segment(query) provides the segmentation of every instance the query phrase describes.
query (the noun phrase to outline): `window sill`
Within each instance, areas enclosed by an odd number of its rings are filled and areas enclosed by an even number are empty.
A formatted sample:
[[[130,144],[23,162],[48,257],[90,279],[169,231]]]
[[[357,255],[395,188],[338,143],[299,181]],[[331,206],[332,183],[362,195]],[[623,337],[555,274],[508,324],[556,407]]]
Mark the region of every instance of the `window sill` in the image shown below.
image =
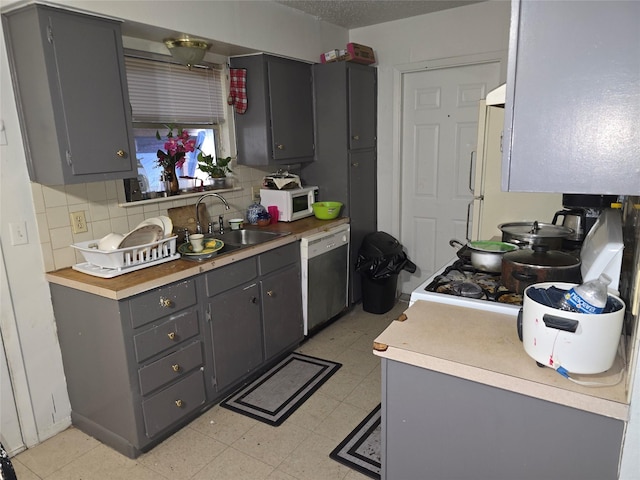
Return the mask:
[[[216,189],[205,190],[200,192],[180,193],[171,196],[163,197],[159,197],[123,203],[119,203],[118,205],[123,208],[134,207],[157,203],[161,203],[189,198],[197,198],[208,193],[219,193],[239,191],[243,190],[242,187],[232,187],[234,188]]]

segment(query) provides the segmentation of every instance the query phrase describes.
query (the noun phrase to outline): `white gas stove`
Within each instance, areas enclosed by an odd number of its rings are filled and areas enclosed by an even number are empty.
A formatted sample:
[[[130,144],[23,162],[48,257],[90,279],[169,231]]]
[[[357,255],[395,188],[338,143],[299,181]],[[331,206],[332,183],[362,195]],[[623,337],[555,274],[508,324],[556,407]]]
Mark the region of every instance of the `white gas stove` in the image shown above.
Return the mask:
[[[500,284],[500,273],[493,274],[479,271],[471,266],[470,262],[454,257],[451,261],[419,285],[411,294],[410,305],[417,300],[460,306],[509,315],[516,317],[522,305],[522,296],[509,291]],[[616,294],[619,283],[623,248],[620,210],[607,209],[602,213],[585,239],[580,252],[582,277],[584,281],[596,278],[602,273],[609,275],[613,280],[609,287],[611,293]]]

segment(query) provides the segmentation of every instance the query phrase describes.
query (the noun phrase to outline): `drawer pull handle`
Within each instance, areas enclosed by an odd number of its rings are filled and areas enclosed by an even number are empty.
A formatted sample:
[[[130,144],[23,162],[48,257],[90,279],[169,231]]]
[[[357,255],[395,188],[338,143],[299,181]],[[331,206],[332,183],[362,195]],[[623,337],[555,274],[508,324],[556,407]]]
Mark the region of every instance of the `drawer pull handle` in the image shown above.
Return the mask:
[[[172,301],[169,299],[164,297],[160,297],[160,306],[164,308],[168,308],[172,306]]]
[[[121,149],[116,152],[117,157],[124,158],[125,156],[126,155],[124,150]]]
[[[180,369],[180,365],[178,364],[173,364],[175,365],[171,365],[173,366],[171,367],[174,372],[178,372]]]
[[[176,338],[176,333],[174,332],[169,332],[167,335],[170,340],[175,340]]]
[[[175,401],[175,405],[179,408],[182,408],[184,405],[183,401],[180,399],[179,399]]]
[[[274,291],[270,290],[268,292],[267,290],[267,294],[269,297],[273,297],[275,295]]]

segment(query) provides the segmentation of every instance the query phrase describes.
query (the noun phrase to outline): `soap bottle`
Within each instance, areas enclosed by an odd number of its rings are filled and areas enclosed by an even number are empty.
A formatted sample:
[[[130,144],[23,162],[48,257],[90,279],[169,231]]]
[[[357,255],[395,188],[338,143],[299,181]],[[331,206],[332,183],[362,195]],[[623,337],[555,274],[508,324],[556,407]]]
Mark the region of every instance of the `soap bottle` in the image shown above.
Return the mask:
[[[601,274],[598,279],[591,280],[572,288],[565,294],[559,309],[580,313],[593,314],[597,314],[601,313],[606,305],[608,296],[607,286],[611,283],[611,278],[605,274]]]

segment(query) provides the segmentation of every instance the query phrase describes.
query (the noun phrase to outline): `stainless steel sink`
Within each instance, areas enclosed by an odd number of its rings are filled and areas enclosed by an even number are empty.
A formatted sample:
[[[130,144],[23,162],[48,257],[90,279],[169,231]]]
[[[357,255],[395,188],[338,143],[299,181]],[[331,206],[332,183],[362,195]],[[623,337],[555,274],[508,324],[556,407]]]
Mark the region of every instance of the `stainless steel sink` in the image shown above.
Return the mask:
[[[214,237],[220,239],[227,245],[233,245],[242,247],[246,247],[266,242],[284,236],[289,235],[289,232],[274,232],[244,229],[242,230],[236,230],[228,231],[223,234],[215,234]]]

